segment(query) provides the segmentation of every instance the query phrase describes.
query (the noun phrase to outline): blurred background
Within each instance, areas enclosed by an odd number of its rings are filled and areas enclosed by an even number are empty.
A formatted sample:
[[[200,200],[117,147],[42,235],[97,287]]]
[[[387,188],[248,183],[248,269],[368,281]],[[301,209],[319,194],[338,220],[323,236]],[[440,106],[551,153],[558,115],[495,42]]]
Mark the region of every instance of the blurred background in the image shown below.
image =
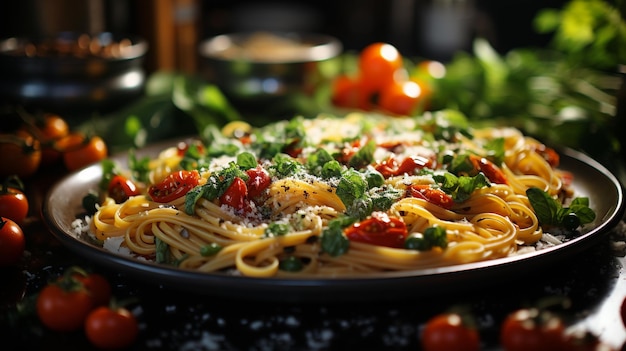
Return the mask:
[[[197,45],[201,40],[217,34],[248,30],[281,30],[318,32],[335,36],[341,40],[346,51],[358,51],[371,42],[382,41],[394,44],[404,55],[425,57],[444,61],[449,60],[456,51],[469,49],[473,39],[478,36],[488,39],[494,48],[503,53],[515,47],[544,46],[549,38],[532,30],[532,19],[541,8],[560,8],[565,0],[530,1],[526,0],[399,0],[381,1],[375,0],[313,1],[190,0],[22,0],[0,2],[0,37],[20,36],[31,37],[53,35],[61,31],[70,31],[92,33],[107,31],[120,34],[137,35],[147,38],[150,48],[145,63],[147,71],[168,70],[195,72],[198,67]]]

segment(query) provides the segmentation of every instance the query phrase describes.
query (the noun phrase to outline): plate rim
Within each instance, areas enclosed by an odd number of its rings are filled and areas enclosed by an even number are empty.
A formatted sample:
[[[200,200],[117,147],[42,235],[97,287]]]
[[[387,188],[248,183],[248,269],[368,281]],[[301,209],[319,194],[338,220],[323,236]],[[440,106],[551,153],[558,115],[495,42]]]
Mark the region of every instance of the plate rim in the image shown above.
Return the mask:
[[[613,228],[622,220],[626,205],[623,186],[617,177],[600,163],[582,152],[567,148],[557,150],[561,156],[592,168],[604,175],[608,183],[615,187],[616,204],[608,210],[603,221],[585,233],[562,244],[518,255],[477,262],[448,266],[407,271],[385,272],[365,277],[295,278],[257,278],[218,273],[208,273],[192,271],[116,254],[96,245],[80,239],[64,230],[51,211],[53,198],[62,186],[76,177],[92,174],[91,187],[100,179],[93,174],[101,174],[101,165],[97,163],[66,175],[57,181],[45,195],[41,211],[46,226],[61,243],[76,254],[111,269],[124,272],[148,283],[158,283],[166,288],[227,297],[244,297],[248,299],[279,301],[320,301],[325,300],[340,301],[349,296],[349,300],[355,300],[353,292],[359,292],[362,299],[380,298],[382,293],[396,287],[403,287],[412,296],[427,283],[429,294],[456,285],[456,281],[463,281],[487,274],[496,278],[522,264],[529,271],[539,264],[556,260],[560,253],[571,255],[588,247]],[[154,143],[135,151],[137,156],[157,153],[167,146],[171,146],[190,137],[182,137]],[[121,152],[109,157],[117,162],[125,164],[128,152]]]

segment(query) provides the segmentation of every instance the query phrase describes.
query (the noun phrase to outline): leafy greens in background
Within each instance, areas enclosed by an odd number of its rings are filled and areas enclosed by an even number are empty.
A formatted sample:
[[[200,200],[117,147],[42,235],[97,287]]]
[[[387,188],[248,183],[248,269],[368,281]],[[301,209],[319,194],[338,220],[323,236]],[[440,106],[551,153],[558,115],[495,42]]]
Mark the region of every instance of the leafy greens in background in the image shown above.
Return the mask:
[[[617,66],[626,64],[626,22],[618,10],[604,0],[573,0],[560,9],[546,9],[537,15],[535,23],[538,33],[555,33],[548,48],[518,48],[503,54],[497,53],[485,39],[476,39],[471,53],[460,52],[449,62],[445,62],[446,74],[442,78],[434,79],[432,108],[437,109],[456,109],[474,123],[489,125],[497,124],[513,126],[549,144],[582,150],[609,167],[614,164],[615,155],[623,151],[616,119],[617,91],[622,81]],[[156,73],[149,78],[145,98],[113,114],[87,123],[96,123],[95,129],[102,131],[113,150],[123,150],[133,147],[141,147],[150,142],[182,135],[203,134],[230,121],[245,118],[255,124],[262,124],[272,119],[263,120],[258,116],[242,115],[216,87],[197,78],[174,73]],[[273,106],[296,115],[313,116],[318,112],[337,112],[329,102],[329,86],[324,86],[312,96],[297,97],[281,106]],[[336,71],[353,69],[348,63],[355,63],[355,55],[347,52]],[[279,111],[262,111],[269,115],[278,115]]]

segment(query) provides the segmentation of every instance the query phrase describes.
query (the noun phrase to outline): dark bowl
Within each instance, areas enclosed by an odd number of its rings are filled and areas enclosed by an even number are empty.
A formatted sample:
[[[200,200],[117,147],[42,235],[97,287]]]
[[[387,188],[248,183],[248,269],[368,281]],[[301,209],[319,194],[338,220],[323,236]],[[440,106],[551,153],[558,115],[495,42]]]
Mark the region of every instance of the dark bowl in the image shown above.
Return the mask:
[[[143,61],[148,48],[147,42],[140,38],[102,33],[92,35],[64,32],[54,37],[37,39],[19,38],[10,38],[0,41],[0,98],[5,102],[55,111],[76,110],[98,110],[128,102],[142,94],[146,78],[143,66]]]
[[[323,63],[339,56],[343,48],[339,40],[331,36],[312,33],[299,33],[252,32],[219,35],[200,42],[199,51],[203,64],[203,77],[220,88],[224,94],[236,103],[243,104],[261,104],[268,103],[297,94],[311,94],[326,78],[321,69]]]

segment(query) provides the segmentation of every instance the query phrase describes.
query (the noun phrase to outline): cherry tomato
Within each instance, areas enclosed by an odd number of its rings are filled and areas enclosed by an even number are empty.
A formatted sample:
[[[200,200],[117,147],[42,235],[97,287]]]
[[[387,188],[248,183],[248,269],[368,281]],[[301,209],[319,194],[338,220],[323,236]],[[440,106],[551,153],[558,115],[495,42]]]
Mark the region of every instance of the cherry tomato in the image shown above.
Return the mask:
[[[0,266],[7,266],[15,264],[21,259],[25,248],[25,239],[24,234],[20,226],[12,220],[4,217],[0,217]]]
[[[502,170],[496,165],[492,162],[485,158],[472,155],[470,158],[474,164],[474,167],[484,173],[485,175],[491,182],[499,184],[508,184],[507,178]]]
[[[121,175],[115,175],[111,180],[108,187],[108,196],[115,200],[116,203],[121,203],[126,201],[129,197],[139,195],[140,192],[136,185],[129,179]]]
[[[247,193],[248,198],[253,198],[259,196],[270,185],[271,181],[269,174],[262,167],[258,166],[258,167],[251,169],[247,170],[246,172],[249,177],[250,178],[246,181]]]
[[[39,140],[33,137],[33,135],[24,130],[20,129],[13,134],[6,134],[0,135],[0,176],[16,175],[21,178],[25,178],[34,174],[40,166],[41,160],[41,148]]]
[[[398,115],[409,116],[426,109],[426,90],[417,82],[413,80],[403,80],[401,81],[395,81],[383,87],[380,93],[378,104],[382,109],[393,114]]]
[[[102,306],[96,308],[87,316],[84,326],[85,332],[88,339],[93,345],[101,349],[121,349],[126,348],[133,344],[137,337],[139,330],[137,321],[133,314],[125,308],[121,307],[114,307]]]
[[[372,106],[371,97],[373,92],[367,89],[366,85],[359,79],[345,75],[338,75],[333,81],[331,97],[331,101],[335,106],[349,108],[357,108],[363,110],[371,110]]]
[[[58,282],[48,284],[42,289],[37,297],[36,306],[37,314],[41,322],[48,328],[56,331],[67,332],[80,329],[84,324],[86,318],[93,307],[93,300],[90,294],[82,285],[70,280],[62,280]]]
[[[383,212],[374,211],[369,217],[362,221],[356,223],[345,229],[345,235],[351,240],[376,245],[396,248],[400,248],[404,247],[404,242],[407,236],[407,229],[405,223],[399,218],[390,216]]]
[[[478,331],[468,323],[466,323],[461,315],[456,313],[443,313],[428,320],[422,333],[421,338],[421,343],[424,351],[448,351],[452,350],[459,351],[476,351],[480,350],[480,337]]]
[[[71,276],[82,284],[92,298],[93,304],[95,306],[100,306],[107,305],[111,299],[112,293],[112,289],[110,284],[108,280],[103,276],[99,274],[95,273],[79,274],[78,273]]]
[[[56,114],[46,113],[41,118],[36,120],[35,126],[38,130],[41,144],[42,144],[42,165],[49,165],[54,163],[61,158],[61,153],[55,148],[55,142],[68,135],[70,131],[69,126],[63,118]]]
[[[431,159],[421,156],[415,156],[407,157],[401,161],[399,165],[396,159],[392,155],[386,160],[381,162],[375,166],[375,169],[383,175],[383,177],[388,178],[392,176],[397,176],[407,174],[413,174],[415,170],[418,170],[426,167],[430,168],[433,164],[433,161]]]
[[[525,351],[529,350],[544,351],[551,351],[564,349],[565,341],[565,328],[564,324],[560,318],[546,311],[542,311],[535,308],[529,308],[515,311],[508,315],[503,322],[500,332],[500,341],[505,351]]]
[[[84,167],[102,160],[107,156],[108,150],[106,144],[100,136],[93,136],[89,137],[81,133],[76,132],[70,134],[58,141],[56,145],[61,151],[64,164],[69,171],[75,171]]]
[[[408,191],[411,196],[421,198],[426,200],[432,203],[445,209],[451,209],[454,204],[454,201],[450,195],[446,194],[442,189],[432,188],[428,185],[420,185],[414,184],[409,186]]]
[[[392,44],[377,42],[369,45],[363,49],[359,55],[358,67],[361,79],[369,91],[378,91],[388,84],[392,81],[397,70],[403,68],[403,59],[400,53]]]
[[[161,183],[150,186],[148,193],[152,200],[157,202],[164,203],[172,201],[185,195],[190,190],[197,186],[199,182],[200,176],[198,170],[189,171],[185,170],[181,170],[169,174]]]
[[[21,181],[18,177],[12,176],[14,177],[8,177],[0,187],[0,215],[7,218],[11,219],[19,225],[22,225],[28,214],[29,206],[28,200],[23,191],[23,185]]]
[[[249,204],[247,203],[248,190],[246,184],[243,179],[236,176],[231,184],[220,198],[219,197],[220,204],[227,205],[232,207],[237,210],[245,210]]]
[[[559,165],[560,161],[560,157],[558,153],[553,149],[543,144],[537,144],[532,147],[534,151],[538,153],[540,155],[547,161],[549,165],[555,168]]]

